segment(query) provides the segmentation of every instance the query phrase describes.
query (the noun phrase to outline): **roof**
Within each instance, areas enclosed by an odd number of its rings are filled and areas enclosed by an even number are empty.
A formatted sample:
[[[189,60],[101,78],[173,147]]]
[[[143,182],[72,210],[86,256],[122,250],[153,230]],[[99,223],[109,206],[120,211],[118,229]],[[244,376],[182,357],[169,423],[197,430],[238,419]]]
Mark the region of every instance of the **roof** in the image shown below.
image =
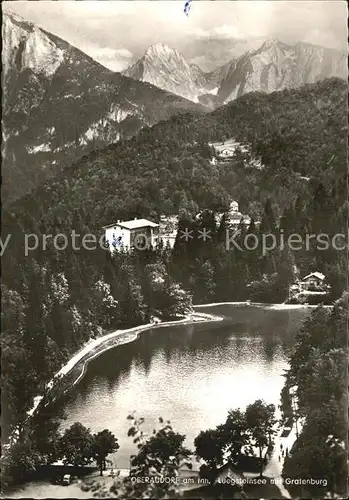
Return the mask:
[[[216,478],[215,483],[222,475],[226,475],[229,477],[233,479],[242,479],[244,478],[244,474],[236,469],[232,464],[228,462],[221,467],[217,470]]]
[[[323,273],[316,272],[314,272],[304,277],[302,281],[303,281],[309,278],[314,276],[315,277],[323,281],[325,279],[325,275],[321,274]]]
[[[133,219],[133,220],[118,222],[113,223],[102,227],[105,229],[110,227],[114,227],[118,226],[127,229],[135,229],[145,227],[158,227],[158,224],[155,223],[146,219]]]

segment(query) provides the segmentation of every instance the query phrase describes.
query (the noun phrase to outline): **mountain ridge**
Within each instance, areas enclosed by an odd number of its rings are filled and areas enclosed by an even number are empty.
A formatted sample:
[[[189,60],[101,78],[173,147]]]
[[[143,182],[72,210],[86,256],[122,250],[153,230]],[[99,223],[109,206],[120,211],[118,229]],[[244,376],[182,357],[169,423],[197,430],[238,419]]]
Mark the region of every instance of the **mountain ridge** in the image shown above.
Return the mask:
[[[171,48],[167,45],[162,43],[157,43],[149,47],[141,58],[130,67],[121,73],[126,76],[153,84],[161,88],[165,88],[169,91],[198,103],[198,90],[202,88],[202,94],[209,90],[209,86],[207,80],[207,75],[200,69],[198,65],[190,64],[179,50]]]
[[[97,226],[114,218],[140,216],[151,217],[152,210],[176,212],[186,196],[177,194],[175,190],[183,190],[203,209],[219,202],[222,190],[228,190],[233,199],[241,197],[242,190],[249,194],[250,201],[261,201],[253,193],[254,189],[262,194],[273,191],[274,198],[284,205],[288,195],[294,196],[308,187],[297,176],[307,176],[330,187],[344,180],[346,151],[346,115],[343,111],[346,100],[346,82],[336,77],[295,89],[286,89],[269,94],[256,92],[245,95],[205,115],[189,113],[172,117],[168,120],[142,130],[130,140],[111,145],[101,151],[88,154],[76,162],[73,169],[67,169],[53,180],[38,188],[35,194],[28,196],[23,205],[26,210],[53,211],[61,216],[67,210],[73,212],[80,204],[88,211],[90,189],[94,194],[94,211],[90,215]],[[207,143],[225,140],[233,136],[237,142],[250,144],[253,155],[261,156],[265,168],[261,171],[239,166],[243,180],[240,187],[235,186],[234,169],[222,167],[221,171],[224,181],[217,181],[217,167],[208,161]],[[118,174],[118,186],[112,189],[112,180]],[[43,200],[39,209],[36,203],[37,199]],[[51,199],[53,192],[55,201],[53,207]],[[328,165],[335,150],[336,154]]]
[[[152,50],[154,46],[149,47],[143,56],[122,73],[128,76],[151,83],[197,102],[211,94],[210,103],[211,108],[222,105],[250,91],[256,91],[271,92],[285,88],[296,88],[307,83],[312,83],[330,77],[346,78],[346,55],[339,51],[302,42],[290,45],[275,39],[261,41],[260,48],[245,51],[241,56],[232,59],[227,63],[210,72],[203,72],[198,65],[190,64],[177,49],[173,49],[163,44],[156,44],[162,47],[161,60],[159,52]],[[177,68],[172,54],[180,55]],[[168,82],[177,77],[176,85]]]
[[[106,68],[80,50],[53,34],[11,13],[4,12],[3,33],[3,86],[5,99],[3,105],[3,204],[21,196],[52,175],[53,170],[68,165],[90,151],[130,137],[144,126],[149,126],[174,114],[195,110],[204,113],[205,107],[170,93],[149,84],[136,81]]]

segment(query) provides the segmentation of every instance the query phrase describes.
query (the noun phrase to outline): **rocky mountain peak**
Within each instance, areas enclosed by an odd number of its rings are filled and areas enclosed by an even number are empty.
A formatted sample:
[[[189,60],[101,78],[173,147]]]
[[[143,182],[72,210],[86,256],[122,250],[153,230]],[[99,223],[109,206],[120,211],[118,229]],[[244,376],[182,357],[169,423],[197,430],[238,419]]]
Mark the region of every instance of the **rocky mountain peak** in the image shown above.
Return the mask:
[[[196,102],[198,102],[198,81],[200,81],[199,86],[202,85],[203,74],[198,67],[190,65],[181,52],[162,43],[157,43],[148,48],[142,58],[124,72],[125,75],[135,79],[148,82],[158,87]]]
[[[11,12],[4,12],[3,33],[3,62],[5,75],[14,65],[19,72],[29,68],[34,74],[39,75],[52,76],[64,60],[64,52],[55,44],[54,44],[43,30],[34,24],[26,21],[19,16]]]
[[[261,47],[261,50],[267,50],[273,48],[280,47],[285,44],[281,43],[278,39],[269,39],[265,41],[264,42]]]
[[[190,66],[181,52],[178,50],[161,43],[159,43],[149,47],[142,58],[145,64],[152,65],[155,69],[173,71],[180,70],[190,72]]]
[[[301,42],[294,45],[289,45],[277,39],[260,40],[260,46],[244,52],[241,56],[233,59],[223,66],[218,68],[210,73],[204,73],[198,66],[189,63],[179,51],[161,43],[156,44],[148,48],[143,57],[124,73],[128,76],[151,83],[161,88],[197,102],[209,96],[210,106],[222,105],[250,91],[269,92],[286,88],[295,88],[308,83],[312,83],[331,76],[346,78],[346,68],[345,57],[340,53],[332,49],[328,49]]]
[[[146,51],[144,55],[144,57],[168,57],[174,54],[179,55],[181,55],[179,51],[176,49],[171,48],[167,45],[159,42],[159,43],[151,45]]]
[[[3,129],[6,142],[6,149],[3,160],[3,200],[9,203],[53,175],[57,169],[70,165],[78,158],[94,150],[133,136],[144,126],[150,126],[175,114],[191,110],[204,111],[203,107],[164,91],[159,88],[127,78],[104,67],[80,50],[53,34],[15,15],[5,13],[3,25],[3,88],[6,95],[3,105]],[[158,45],[150,50],[163,56],[154,59],[167,61],[167,48]],[[179,66],[177,58],[171,68]],[[149,58],[146,66],[153,67]]]

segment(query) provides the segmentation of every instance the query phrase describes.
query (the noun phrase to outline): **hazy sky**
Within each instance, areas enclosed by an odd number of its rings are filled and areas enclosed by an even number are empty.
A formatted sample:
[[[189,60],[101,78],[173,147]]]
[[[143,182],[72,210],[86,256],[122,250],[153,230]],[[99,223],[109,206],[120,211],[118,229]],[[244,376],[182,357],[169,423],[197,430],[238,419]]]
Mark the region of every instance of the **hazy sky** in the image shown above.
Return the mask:
[[[245,41],[260,37],[275,38],[290,44],[301,41],[343,50],[347,48],[347,11],[346,2],[334,0],[290,1],[276,0],[272,1],[254,0],[222,1],[217,0],[207,1],[200,0],[192,1],[188,18],[183,12],[184,0],[166,1],[103,0],[99,1],[63,1],[8,1],[3,3],[3,9],[8,8],[26,19],[36,23],[74,45],[111,69],[118,71],[122,70],[143,53],[149,45],[159,42],[165,43],[180,50],[191,60],[205,64],[210,58],[212,66],[213,53],[207,54],[214,45],[215,55],[218,47],[222,47],[225,59],[235,51],[244,51]],[[216,65],[227,62],[221,59]],[[208,57],[205,63],[205,50]]]

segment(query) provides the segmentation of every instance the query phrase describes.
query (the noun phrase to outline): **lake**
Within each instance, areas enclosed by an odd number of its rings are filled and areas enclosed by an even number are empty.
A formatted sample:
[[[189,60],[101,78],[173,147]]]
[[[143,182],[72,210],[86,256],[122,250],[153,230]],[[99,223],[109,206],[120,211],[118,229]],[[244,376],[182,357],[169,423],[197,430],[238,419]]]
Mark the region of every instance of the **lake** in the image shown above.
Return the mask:
[[[144,331],[135,342],[119,346],[104,353],[90,363],[85,377],[72,391],[70,399],[65,405],[67,419],[62,426],[62,430],[78,420],[94,432],[108,428],[118,437],[120,448],[112,458],[115,466],[119,468],[129,468],[129,457],[135,450],[132,440],[126,436],[130,424],[126,417],[132,411],[145,419],[144,430],[151,432],[158,424],[158,416],[170,421],[175,430],[186,435],[186,445],[192,449],[194,439],[200,431],[224,422],[229,410],[235,408],[244,408],[257,399],[263,399],[268,403],[278,404],[283,382],[283,371],[288,368],[287,355],[307,309],[277,310],[252,306],[221,305],[196,309],[200,311],[225,316],[222,322],[172,326]]]
[[[224,316],[224,321],[171,326],[149,330],[142,333],[136,341],[113,348],[90,362],[84,378],[71,390],[69,398],[63,404],[68,419],[62,422],[62,431],[78,420],[94,432],[108,428],[117,436],[121,448],[112,457],[114,467],[128,468],[131,454],[135,452],[135,446],[127,435],[130,424],[126,417],[132,411],[146,420],[142,429],[151,433],[154,427],[159,428],[158,417],[170,420],[174,430],[186,435],[186,445],[193,449],[193,441],[199,432],[224,422],[230,409],[239,408],[243,409],[258,398],[278,406],[284,381],[283,374],[288,365],[287,356],[304,317],[310,312],[306,307],[293,307],[280,309],[269,306],[226,305],[197,307],[197,311]],[[88,497],[88,493],[81,492],[77,484],[65,488],[39,481],[26,485],[11,496],[48,497]]]

